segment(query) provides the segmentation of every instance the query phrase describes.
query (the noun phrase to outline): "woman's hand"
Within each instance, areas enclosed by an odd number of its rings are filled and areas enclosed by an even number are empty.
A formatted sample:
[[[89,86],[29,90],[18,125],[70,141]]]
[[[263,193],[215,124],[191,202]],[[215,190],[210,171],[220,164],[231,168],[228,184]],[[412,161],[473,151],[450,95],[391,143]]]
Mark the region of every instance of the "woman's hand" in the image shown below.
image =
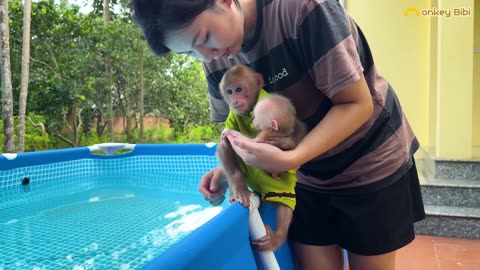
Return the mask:
[[[247,165],[263,169],[263,170],[271,172],[282,171],[286,171],[299,166],[295,163],[292,154],[294,150],[288,151],[284,151],[272,145],[265,143],[257,143],[251,140],[239,136],[235,136],[228,134],[227,136],[234,150],[243,160]]]
[[[199,190],[207,201],[208,201],[214,206],[221,204],[223,202],[228,184],[225,178],[221,167],[218,167],[211,170],[202,176],[199,187]]]

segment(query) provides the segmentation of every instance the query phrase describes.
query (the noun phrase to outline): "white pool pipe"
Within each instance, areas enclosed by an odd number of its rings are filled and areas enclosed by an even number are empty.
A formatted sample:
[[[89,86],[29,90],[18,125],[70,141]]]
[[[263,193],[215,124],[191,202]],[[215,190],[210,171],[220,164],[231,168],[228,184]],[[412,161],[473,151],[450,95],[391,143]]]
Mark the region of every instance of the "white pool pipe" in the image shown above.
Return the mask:
[[[103,143],[99,144],[95,144],[92,146],[88,146],[90,152],[97,151],[102,151],[106,154],[108,155],[112,155],[116,152],[120,150],[132,150],[135,148],[135,144],[121,143]]]
[[[261,238],[265,236],[266,234],[265,226],[259,213],[258,208],[260,204],[260,200],[256,194],[252,193],[249,198],[250,204],[249,211],[250,209],[249,221],[250,237],[253,241]],[[279,266],[273,251],[255,251],[258,255],[262,264],[266,270],[280,270]]]

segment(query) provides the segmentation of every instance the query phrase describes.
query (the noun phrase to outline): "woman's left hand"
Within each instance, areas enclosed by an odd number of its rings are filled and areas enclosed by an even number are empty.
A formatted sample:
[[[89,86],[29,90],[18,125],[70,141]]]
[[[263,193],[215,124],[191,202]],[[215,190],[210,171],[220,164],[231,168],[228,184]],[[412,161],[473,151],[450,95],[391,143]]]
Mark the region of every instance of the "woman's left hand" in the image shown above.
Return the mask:
[[[276,171],[286,171],[291,169],[297,167],[293,162],[292,158],[291,151],[283,151],[277,147],[266,143],[257,143],[251,140],[246,139],[239,136],[234,136],[228,133],[227,137],[231,143],[233,149],[243,160],[247,165],[259,168],[269,172]]]

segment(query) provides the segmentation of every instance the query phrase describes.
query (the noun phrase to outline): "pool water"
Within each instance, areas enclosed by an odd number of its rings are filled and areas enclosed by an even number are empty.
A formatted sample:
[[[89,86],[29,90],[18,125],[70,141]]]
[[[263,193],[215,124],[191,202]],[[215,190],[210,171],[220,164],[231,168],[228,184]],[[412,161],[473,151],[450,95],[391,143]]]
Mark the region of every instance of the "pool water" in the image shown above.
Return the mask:
[[[162,177],[150,175],[137,175],[130,176],[123,174],[109,177],[100,181],[96,179],[89,182],[82,179],[77,185],[72,179],[51,184],[23,186],[7,191],[2,191],[0,195],[0,270],[13,269],[138,269],[195,229],[209,220],[227,206],[226,201],[219,207],[211,207],[201,196],[197,190],[201,174],[175,174],[175,181]],[[137,184],[136,179],[152,179],[149,185]],[[176,183],[173,188],[170,183]]]

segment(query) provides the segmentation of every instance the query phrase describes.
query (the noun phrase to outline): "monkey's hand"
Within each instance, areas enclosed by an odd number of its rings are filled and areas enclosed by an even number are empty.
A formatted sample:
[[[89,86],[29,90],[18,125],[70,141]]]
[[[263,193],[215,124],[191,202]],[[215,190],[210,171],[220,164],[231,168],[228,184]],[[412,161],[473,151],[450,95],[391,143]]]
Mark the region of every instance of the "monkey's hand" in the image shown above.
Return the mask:
[[[222,133],[221,136],[221,140],[224,141],[228,139],[229,141],[231,137],[232,138],[240,138],[245,139],[250,141],[254,141],[252,139],[244,135],[238,131],[236,130],[229,129],[225,129]]]
[[[230,135],[234,137],[241,136],[243,136],[239,131],[230,129],[226,129],[222,131],[221,136],[221,140],[223,141],[228,140],[228,135]]]
[[[280,177],[280,174],[283,172],[269,172],[270,176],[275,179],[278,180],[282,179]]]
[[[226,129],[222,131],[221,136],[221,141],[226,141],[227,139],[227,135],[233,131],[234,130]]]

